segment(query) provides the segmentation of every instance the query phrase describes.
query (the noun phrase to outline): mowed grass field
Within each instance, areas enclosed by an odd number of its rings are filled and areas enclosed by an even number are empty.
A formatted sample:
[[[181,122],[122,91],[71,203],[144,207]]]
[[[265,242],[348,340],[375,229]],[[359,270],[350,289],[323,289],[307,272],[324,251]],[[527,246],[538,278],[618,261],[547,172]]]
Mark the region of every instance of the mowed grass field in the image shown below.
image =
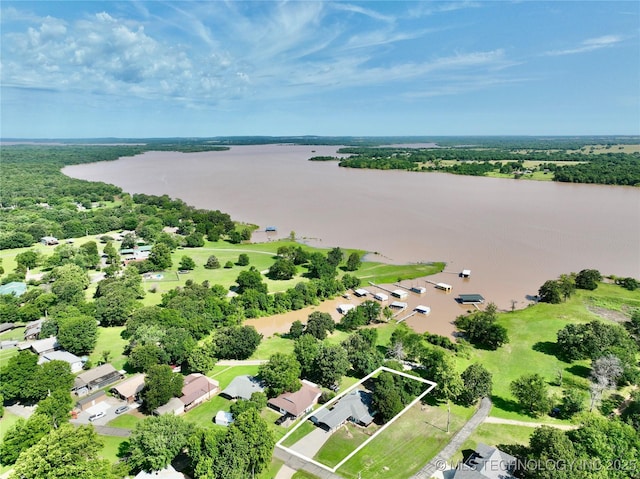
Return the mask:
[[[639,304],[640,291],[630,292],[618,286],[610,284],[600,284],[596,291],[579,290],[566,302],[556,305],[541,303],[513,313],[501,313],[498,318],[498,323],[506,327],[511,341],[495,351],[471,349],[469,359],[458,359],[459,371],[463,371],[470,363],[478,362],[487,368],[493,375],[493,403],[492,416],[523,421],[542,421],[548,423],[567,423],[564,421],[546,416],[542,418],[533,418],[522,413],[509,388],[511,382],[523,375],[537,373],[546,379],[551,393],[561,397],[562,389],[556,385],[558,374],[562,370],[564,387],[573,386],[588,392],[588,377],[590,370],[590,361],[586,360],[567,363],[557,358],[556,352],[557,331],[569,324],[583,323],[598,319],[604,321],[608,320],[589,310],[596,306],[602,307],[606,305],[612,310],[623,310]]]
[[[447,415],[446,405],[440,406],[424,406],[419,403],[414,406],[342,466],[336,473],[346,478],[365,477],[375,479],[405,479],[416,472],[442,449],[473,414],[474,410],[453,405],[451,414],[450,433],[446,433]]]

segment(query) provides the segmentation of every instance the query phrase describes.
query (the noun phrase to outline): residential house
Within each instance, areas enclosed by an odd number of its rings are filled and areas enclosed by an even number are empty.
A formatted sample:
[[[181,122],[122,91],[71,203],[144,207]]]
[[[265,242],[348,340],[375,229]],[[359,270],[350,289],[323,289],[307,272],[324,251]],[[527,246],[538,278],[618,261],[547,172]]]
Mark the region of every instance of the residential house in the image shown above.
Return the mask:
[[[314,414],[310,419],[313,423],[324,429],[331,431],[335,430],[344,423],[348,421],[365,427],[372,423],[376,412],[372,410],[372,397],[371,393],[361,390],[355,390],[341,398],[331,409],[325,408],[321,409]]]
[[[467,459],[462,466],[457,467],[454,472],[452,479],[515,479],[513,473],[517,462],[516,458],[496,448],[482,443],[478,443],[476,449]]]
[[[38,339],[40,333],[43,325],[46,319],[47,318],[40,318],[40,319],[27,323],[24,333],[24,340],[34,340]]]
[[[78,375],[75,379],[72,391],[79,396],[83,396],[95,390],[100,389],[123,378],[124,374],[116,370],[112,365],[107,363],[87,371]]]
[[[159,416],[166,414],[181,415],[185,413],[184,403],[178,398],[173,397],[167,403],[155,409],[153,412],[154,415]]]
[[[209,399],[219,392],[219,383],[216,381],[198,373],[194,373],[184,377],[184,385],[182,389],[182,395],[180,399],[184,405],[184,410],[188,411],[205,401]]]
[[[40,356],[44,354],[49,353],[61,349],[56,337],[51,337],[39,340],[25,346],[24,349],[31,349],[31,351]]]
[[[317,404],[322,392],[315,384],[303,379],[301,388],[295,392],[286,392],[268,401],[268,405],[277,411],[284,415],[288,415],[297,418],[312,410],[314,405]]]
[[[145,374],[140,373],[133,376],[120,383],[112,388],[111,391],[121,398],[129,403],[134,402],[137,398],[138,394],[144,389]]]
[[[59,350],[48,352],[41,354],[37,364],[43,364],[55,360],[67,362],[70,366],[72,373],[76,373],[82,370],[84,364],[83,360],[79,357],[73,354],[66,351]]]
[[[254,392],[263,392],[264,388],[263,383],[254,377],[247,375],[240,376],[236,376],[227,387],[219,395],[232,399],[242,399],[249,400]]]

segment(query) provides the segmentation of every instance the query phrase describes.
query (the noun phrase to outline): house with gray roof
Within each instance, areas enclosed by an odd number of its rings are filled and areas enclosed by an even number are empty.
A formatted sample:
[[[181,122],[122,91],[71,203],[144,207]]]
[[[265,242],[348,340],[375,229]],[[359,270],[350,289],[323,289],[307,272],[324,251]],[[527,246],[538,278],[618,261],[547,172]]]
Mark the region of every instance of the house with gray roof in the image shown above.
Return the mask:
[[[462,466],[457,467],[454,472],[452,479],[515,479],[513,473],[517,462],[516,458],[496,448],[479,442],[476,449],[467,459]]]
[[[76,373],[82,370],[84,363],[81,358],[73,354],[66,351],[60,350],[55,350],[57,351],[48,352],[41,355],[38,361],[38,364],[43,364],[55,360],[67,362],[70,366],[71,372]]]
[[[79,396],[83,396],[95,390],[100,389],[123,378],[124,376],[121,372],[117,371],[111,364],[107,363],[79,374],[75,379],[72,391],[74,392]]]
[[[38,340],[24,347],[30,349],[36,354],[41,355],[55,351],[61,349],[56,337],[51,337],[39,340]]]
[[[313,423],[326,430],[333,431],[347,421],[366,427],[372,423],[376,413],[372,408],[372,394],[362,390],[355,390],[341,398],[331,409],[325,408],[318,410],[310,419]]]
[[[165,404],[156,408],[153,412],[154,415],[159,416],[166,414],[181,415],[185,413],[184,403],[178,398],[173,397]]]
[[[40,319],[27,323],[25,328],[24,335],[24,340],[34,340],[38,339],[40,333],[42,328],[42,326],[46,319],[41,317]]]
[[[242,375],[234,378],[228,386],[219,395],[232,399],[241,399],[250,400],[251,396],[254,392],[264,392],[264,387],[261,381],[254,377],[247,375]]]

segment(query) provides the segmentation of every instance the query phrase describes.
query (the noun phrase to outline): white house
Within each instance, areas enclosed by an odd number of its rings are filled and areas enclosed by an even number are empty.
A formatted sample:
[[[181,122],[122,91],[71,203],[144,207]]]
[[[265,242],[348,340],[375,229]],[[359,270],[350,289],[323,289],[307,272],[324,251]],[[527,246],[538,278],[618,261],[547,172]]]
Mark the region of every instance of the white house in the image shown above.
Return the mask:
[[[77,373],[83,369],[83,363],[82,359],[66,351],[58,350],[56,351],[48,352],[41,355],[38,361],[38,364],[43,364],[55,360],[63,361],[69,363],[72,373]]]

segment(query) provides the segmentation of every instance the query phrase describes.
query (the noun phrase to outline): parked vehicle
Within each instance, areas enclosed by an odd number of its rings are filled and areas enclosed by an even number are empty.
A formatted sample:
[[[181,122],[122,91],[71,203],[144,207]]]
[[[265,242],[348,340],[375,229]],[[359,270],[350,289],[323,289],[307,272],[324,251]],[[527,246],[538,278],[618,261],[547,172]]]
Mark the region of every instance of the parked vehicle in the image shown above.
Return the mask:
[[[92,422],[105,416],[106,415],[104,411],[102,411],[92,415],[89,417],[89,421]]]
[[[124,405],[117,408],[116,407],[115,414],[117,415],[121,414],[129,410],[129,406],[128,405]]]

